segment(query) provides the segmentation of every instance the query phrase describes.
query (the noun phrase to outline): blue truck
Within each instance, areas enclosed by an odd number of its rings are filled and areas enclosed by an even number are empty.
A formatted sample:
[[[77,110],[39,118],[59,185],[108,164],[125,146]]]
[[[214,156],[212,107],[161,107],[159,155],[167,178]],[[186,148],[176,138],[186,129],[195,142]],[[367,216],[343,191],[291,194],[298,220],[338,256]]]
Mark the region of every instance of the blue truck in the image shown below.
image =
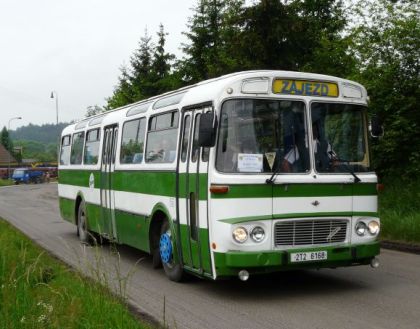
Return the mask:
[[[26,183],[24,184],[33,183],[42,183],[44,180],[44,175],[42,171],[30,169],[31,168],[18,168],[13,171],[12,179],[14,180],[15,184]]]

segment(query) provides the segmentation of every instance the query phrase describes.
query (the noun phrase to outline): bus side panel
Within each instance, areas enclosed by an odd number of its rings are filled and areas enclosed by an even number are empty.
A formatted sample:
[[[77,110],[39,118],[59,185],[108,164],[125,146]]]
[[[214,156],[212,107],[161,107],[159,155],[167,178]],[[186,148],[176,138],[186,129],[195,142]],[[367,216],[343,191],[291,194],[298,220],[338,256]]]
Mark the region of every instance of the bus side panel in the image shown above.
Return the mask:
[[[150,253],[149,238],[149,233],[150,219],[153,209],[157,203],[162,203],[168,210],[172,211],[171,217],[175,217],[175,181],[176,177],[175,172],[165,171],[167,172],[132,170],[117,170],[113,176],[113,188],[115,191],[115,216],[117,236],[119,243],[126,244]],[[172,197],[173,201],[169,201]]]
[[[59,197],[59,205],[61,217],[65,220],[75,224],[75,200],[68,199],[63,197]]]
[[[102,225],[101,218],[101,206],[94,204],[90,203],[86,203],[86,207],[88,222],[89,230],[93,231],[99,234],[103,233],[102,232],[101,225]]]
[[[128,245],[137,248],[146,252],[150,252],[149,239],[149,222],[144,215],[140,215],[134,214],[119,210],[115,211],[116,220],[116,224],[118,235],[118,239],[120,243]]]
[[[201,255],[202,267],[205,273],[212,273],[211,264],[210,254],[209,243],[209,233],[208,229],[199,228],[199,232],[201,245]]]

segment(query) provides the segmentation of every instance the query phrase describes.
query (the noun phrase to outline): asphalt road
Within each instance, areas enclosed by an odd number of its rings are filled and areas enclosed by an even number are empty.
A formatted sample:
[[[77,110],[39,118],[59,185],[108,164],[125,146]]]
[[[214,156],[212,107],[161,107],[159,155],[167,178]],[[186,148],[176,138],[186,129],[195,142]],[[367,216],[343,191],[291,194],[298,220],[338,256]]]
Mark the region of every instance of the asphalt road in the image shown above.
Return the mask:
[[[246,283],[235,280],[214,282],[196,279],[181,284],[168,281],[162,270],[153,270],[150,257],[132,248],[118,247],[118,253],[108,245],[101,248],[87,247],[80,244],[77,239],[75,226],[61,220],[58,209],[56,184],[24,185],[0,188],[0,217],[7,220],[43,247],[64,261],[96,278],[105,273],[106,281],[115,289],[123,292],[135,309],[175,328],[334,328],[420,328],[420,256],[383,249],[380,257],[381,265],[379,269],[373,269],[367,266],[329,270],[291,272],[252,278]]]

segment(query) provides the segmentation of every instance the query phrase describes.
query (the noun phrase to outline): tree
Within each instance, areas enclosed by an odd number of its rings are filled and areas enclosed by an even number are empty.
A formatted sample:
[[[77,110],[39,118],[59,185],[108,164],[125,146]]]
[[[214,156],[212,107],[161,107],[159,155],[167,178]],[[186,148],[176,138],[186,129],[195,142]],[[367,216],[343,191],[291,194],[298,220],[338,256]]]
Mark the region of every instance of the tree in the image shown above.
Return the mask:
[[[121,73],[120,77],[118,79],[118,85],[114,88],[113,95],[107,99],[107,105],[105,106],[105,110],[108,110],[120,107],[130,103],[134,102],[135,96],[135,91],[134,91],[130,81],[130,77],[126,66],[122,66],[120,69]]]
[[[89,117],[97,115],[102,113],[106,110],[105,109],[97,105],[93,105],[95,106],[89,106],[87,107],[87,111],[85,115],[87,117]]]
[[[153,46],[151,42],[151,38],[148,34],[147,27],[145,30],[144,36],[140,38],[139,48],[135,51],[130,60],[131,68],[131,74],[129,75],[129,79],[132,89],[134,96],[134,101],[138,101],[149,97],[154,95],[152,87],[152,79],[151,75],[152,63],[152,50]]]
[[[234,22],[232,15],[236,16],[242,11],[243,0],[199,0],[197,5],[194,9],[194,14],[189,20],[189,31],[185,33],[190,42],[183,45],[183,50],[186,55],[180,63],[180,68],[183,78],[186,83],[192,83],[211,78],[216,77],[231,71],[235,64],[235,53],[231,51],[230,39],[237,34],[232,33],[237,26],[229,24]]]
[[[164,31],[164,27],[161,23],[159,26],[159,30],[157,34],[158,38],[157,46],[154,48],[152,58],[153,60],[151,66],[151,80],[153,87],[152,95],[157,95],[171,90],[177,87],[174,77],[171,72],[171,64],[175,57],[173,54],[170,54],[165,51],[166,36],[169,34]]]
[[[14,151],[13,150],[13,143],[9,135],[9,133],[6,127],[3,127],[3,128],[0,135],[0,141],[3,146],[10,152]]]
[[[257,3],[244,9],[242,13],[237,18],[237,23],[240,27],[240,32],[234,40],[232,49],[237,56],[237,60],[246,69],[276,69],[300,71],[313,71],[327,73],[335,73],[341,70],[343,57],[347,57],[345,44],[336,48],[336,44],[341,41],[340,32],[344,29],[345,23],[341,2],[336,0],[295,0],[291,2],[274,0],[262,0]]]
[[[374,150],[377,170],[382,174],[388,176],[395,175],[409,179],[420,176],[420,114],[418,107],[420,100],[420,22],[418,18],[420,13],[420,2],[400,2],[394,3],[384,0],[366,2],[364,0],[361,15],[361,24],[354,29],[352,37],[354,41],[353,50],[358,59],[358,66],[352,78],[364,84],[367,88],[371,98],[370,111],[380,116],[384,122],[385,130],[385,136],[374,145]]]

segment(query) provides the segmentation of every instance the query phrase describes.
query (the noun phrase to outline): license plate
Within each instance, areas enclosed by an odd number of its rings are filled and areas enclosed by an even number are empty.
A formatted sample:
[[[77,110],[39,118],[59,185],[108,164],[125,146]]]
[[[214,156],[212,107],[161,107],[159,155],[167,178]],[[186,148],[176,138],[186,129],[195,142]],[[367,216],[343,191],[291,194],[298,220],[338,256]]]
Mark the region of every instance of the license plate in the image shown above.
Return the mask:
[[[309,262],[313,261],[326,260],[327,258],[327,251],[316,251],[312,252],[305,252],[291,253],[290,256],[290,260],[292,263],[295,262]]]

